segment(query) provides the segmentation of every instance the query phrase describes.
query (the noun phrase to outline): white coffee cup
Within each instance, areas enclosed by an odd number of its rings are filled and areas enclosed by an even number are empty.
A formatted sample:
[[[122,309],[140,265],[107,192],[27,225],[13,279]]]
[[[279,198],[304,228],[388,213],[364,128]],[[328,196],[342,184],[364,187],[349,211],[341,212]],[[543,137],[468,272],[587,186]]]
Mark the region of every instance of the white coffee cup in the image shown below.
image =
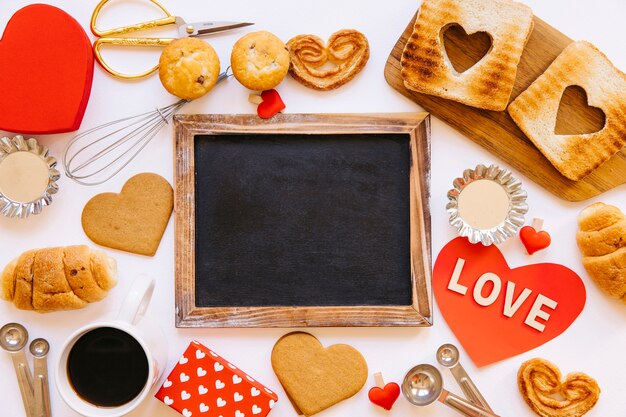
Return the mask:
[[[125,415],[137,407],[147,396],[160,377],[167,359],[167,346],[165,337],[160,329],[145,320],[141,320],[148,306],[154,290],[155,282],[152,278],[142,275],[137,278],[133,284],[123,303],[117,318],[113,320],[96,322],[85,326],[79,329],[70,336],[64,344],[56,364],[56,384],[59,392],[64,401],[75,411],[84,417],[117,417]],[[95,405],[81,398],[74,389],[69,379],[67,368],[68,357],[75,343],[84,335],[93,330],[106,327],[118,329],[132,336],[142,347],[148,363],[148,377],[142,390],[134,399],[122,405],[113,407],[104,407]]]

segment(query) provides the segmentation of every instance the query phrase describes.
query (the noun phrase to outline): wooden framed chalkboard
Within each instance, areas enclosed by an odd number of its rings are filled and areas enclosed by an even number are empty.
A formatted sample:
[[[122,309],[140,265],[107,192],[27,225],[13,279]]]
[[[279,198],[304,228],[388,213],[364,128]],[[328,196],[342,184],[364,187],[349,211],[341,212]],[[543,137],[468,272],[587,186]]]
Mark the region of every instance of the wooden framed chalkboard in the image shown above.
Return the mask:
[[[317,326],[428,326],[432,324],[431,255],[429,200],[430,159],[428,113],[402,114],[323,115],[319,114],[280,114],[267,121],[252,115],[179,115],[175,117],[175,223],[176,327],[294,327]]]

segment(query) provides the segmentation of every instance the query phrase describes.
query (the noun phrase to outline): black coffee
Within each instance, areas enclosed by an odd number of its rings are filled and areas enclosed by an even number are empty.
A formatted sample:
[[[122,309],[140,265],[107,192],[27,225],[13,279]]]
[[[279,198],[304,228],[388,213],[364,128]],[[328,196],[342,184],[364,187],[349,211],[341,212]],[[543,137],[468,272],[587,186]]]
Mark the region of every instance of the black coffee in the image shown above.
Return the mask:
[[[71,349],[67,362],[67,372],[70,383],[78,395],[85,400],[95,405],[105,407],[114,407],[123,405],[131,401],[140,393],[147,383],[149,368],[147,357],[142,347],[135,338],[125,332],[115,328],[103,327],[88,332],[79,338]]]

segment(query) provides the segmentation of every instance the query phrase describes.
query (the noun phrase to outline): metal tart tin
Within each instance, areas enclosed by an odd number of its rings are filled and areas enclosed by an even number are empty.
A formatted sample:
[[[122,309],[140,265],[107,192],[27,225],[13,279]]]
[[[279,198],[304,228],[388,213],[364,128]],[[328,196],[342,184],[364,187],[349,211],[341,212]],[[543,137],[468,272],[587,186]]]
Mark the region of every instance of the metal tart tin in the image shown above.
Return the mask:
[[[524,216],[529,209],[526,203],[527,193],[522,188],[522,184],[518,179],[514,178],[509,170],[500,168],[496,165],[491,165],[487,167],[481,164],[474,169],[467,169],[463,172],[463,176],[452,181],[454,188],[448,191],[448,202],[446,209],[450,216],[449,221],[452,226],[456,228],[459,235],[468,238],[471,243],[481,243],[486,246],[493,244],[500,244],[517,233],[524,223]],[[460,196],[470,185],[481,180],[488,180],[502,188],[508,200],[508,207],[502,207],[502,220],[496,220],[493,225],[486,226],[476,226],[476,222],[468,221],[468,218],[464,218],[459,207]],[[489,201],[489,195],[481,195],[481,210]],[[496,194],[501,194],[498,188],[489,186],[495,188]],[[503,199],[500,203],[507,204]]]
[[[47,168],[48,174],[48,180],[41,193],[28,201],[17,201],[14,197],[7,195],[0,189],[0,213],[5,216],[11,218],[15,217],[22,218],[27,218],[30,214],[35,215],[40,214],[44,206],[49,206],[52,202],[52,195],[58,191],[58,186],[56,182],[60,177],[59,171],[55,168],[57,163],[56,159],[48,154],[48,148],[39,144],[35,138],[25,139],[20,134],[12,138],[4,137],[0,138],[0,167],[5,160],[9,155],[21,152],[29,152],[42,160]]]

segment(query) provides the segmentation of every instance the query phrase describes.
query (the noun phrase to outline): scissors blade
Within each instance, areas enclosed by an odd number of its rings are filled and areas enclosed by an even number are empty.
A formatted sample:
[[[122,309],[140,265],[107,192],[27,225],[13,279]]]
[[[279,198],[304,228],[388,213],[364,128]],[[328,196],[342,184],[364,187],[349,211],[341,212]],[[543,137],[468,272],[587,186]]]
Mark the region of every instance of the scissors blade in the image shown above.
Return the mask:
[[[212,21],[210,22],[204,22],[186,23],[180,26],[179,27],[179,35],[182,37],[188,36],[193,37],[219,32],[251,25],[255,23],[241,22],[219,21]]]

